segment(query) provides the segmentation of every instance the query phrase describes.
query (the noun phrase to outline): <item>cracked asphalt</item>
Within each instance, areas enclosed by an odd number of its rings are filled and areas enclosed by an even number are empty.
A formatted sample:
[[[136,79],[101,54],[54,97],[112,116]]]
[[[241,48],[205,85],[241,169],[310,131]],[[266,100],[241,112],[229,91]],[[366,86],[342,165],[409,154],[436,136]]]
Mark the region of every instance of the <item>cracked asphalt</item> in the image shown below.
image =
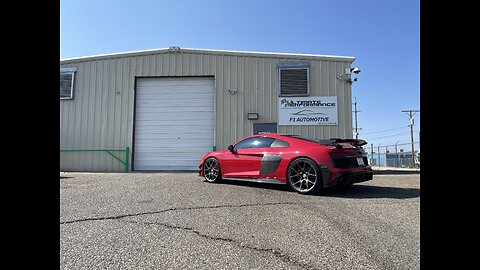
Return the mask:
[[[326,190],[323,194],[311,196],[298,194],[289,190],[287,186],[249,183],[232,181],[222,184],[206,183],[194,173],[60,173],[60,269],[420,269],[420,187],[419,174],[385,174],[375,175],[373,180],[356,184],[348,188]]]

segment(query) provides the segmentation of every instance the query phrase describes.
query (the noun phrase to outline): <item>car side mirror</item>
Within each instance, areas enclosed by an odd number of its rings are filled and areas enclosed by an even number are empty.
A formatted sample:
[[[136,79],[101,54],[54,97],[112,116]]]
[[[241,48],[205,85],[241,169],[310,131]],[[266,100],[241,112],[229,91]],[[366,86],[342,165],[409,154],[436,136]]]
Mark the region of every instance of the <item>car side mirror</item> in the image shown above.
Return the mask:
[[[229,145],[228,148],[229,151],[233,153],[235,153],[236,152],[233,145]]]

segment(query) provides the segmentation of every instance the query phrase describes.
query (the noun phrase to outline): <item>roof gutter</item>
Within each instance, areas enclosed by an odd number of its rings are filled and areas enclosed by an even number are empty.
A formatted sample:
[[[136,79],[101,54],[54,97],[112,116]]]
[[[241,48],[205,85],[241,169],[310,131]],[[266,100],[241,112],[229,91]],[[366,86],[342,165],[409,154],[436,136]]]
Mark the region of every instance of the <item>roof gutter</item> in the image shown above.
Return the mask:
[[[103,54],[70,58],[60,59],[60,63],[66,63],[99,59],[106,59],[120,57],[127,57],[145,55],[152,55],[171,52],[180,52],[202,54],[211,54],[234,55],[241,56],[272,57],[276,57],[310,59],[332,60],[352,62],[355,60],[355,57],[349,56],[324,55],[314,54],[283,53],[273,52],[263,52],[245,51],[223,50],[204,49],[186,48],[175,47],[164,48],[126,52]]]

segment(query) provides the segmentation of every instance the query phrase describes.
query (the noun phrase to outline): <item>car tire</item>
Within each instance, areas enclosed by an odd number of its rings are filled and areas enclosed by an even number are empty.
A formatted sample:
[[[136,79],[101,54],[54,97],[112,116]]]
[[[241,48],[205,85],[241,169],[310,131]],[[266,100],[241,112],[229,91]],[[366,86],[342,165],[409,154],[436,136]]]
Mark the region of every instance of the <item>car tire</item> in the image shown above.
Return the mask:
[[[216,158],[210,157],[205,160],[202,170],[203,170],[203,175],[206,182],[215,183],[220,183],[222,179],[221,174],[221,170],[219,162]]]
[[[301,194],[317,194],[323,189],[323,185],[319,167],[316,162],[308,158],[302,158],[298,158],[292,161],[288,167],[287,172],[287,181],[290,187],[295,191]]]

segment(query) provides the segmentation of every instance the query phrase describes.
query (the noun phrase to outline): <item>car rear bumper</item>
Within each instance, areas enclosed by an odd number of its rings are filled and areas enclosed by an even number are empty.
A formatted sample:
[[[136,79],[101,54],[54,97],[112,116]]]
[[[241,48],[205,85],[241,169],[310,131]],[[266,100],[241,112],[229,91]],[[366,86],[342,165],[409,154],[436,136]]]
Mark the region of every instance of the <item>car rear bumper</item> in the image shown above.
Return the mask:
[[[370,169],[366,171],[357,172],[347,171],[338,173],[326,186],[334,186],[339,184],[342,185],[350,185],[356,183],[367,181],[373,179],[373,171],[374,170]]]

